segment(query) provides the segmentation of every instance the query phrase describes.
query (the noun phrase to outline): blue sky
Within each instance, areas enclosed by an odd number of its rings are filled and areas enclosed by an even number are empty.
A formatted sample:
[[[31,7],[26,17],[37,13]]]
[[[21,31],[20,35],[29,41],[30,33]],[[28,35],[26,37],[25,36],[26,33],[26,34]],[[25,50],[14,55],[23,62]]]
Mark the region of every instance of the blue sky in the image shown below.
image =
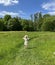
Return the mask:
[[[0,0],[0,17],[2,17],[7,14],[9,14],[13,17],[17,16],[20,17],[24,18],[29,19],[31,14],[33,14],[37,12],[42,12],[44,14],[48,13],[49,14],[54,15],[55,13],[55,0]]]

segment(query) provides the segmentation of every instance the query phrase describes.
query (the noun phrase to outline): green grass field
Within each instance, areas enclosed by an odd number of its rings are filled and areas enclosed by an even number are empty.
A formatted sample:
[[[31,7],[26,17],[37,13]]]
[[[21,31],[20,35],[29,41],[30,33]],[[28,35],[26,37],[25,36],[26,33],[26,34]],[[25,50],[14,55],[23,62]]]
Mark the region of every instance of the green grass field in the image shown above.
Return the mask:
[[[9,32],[0,32],[0,65],[55,65],[55,33],[53,32],[25,32],[19,31],[21,32],[15,31],[17,32],[12,31],[14,32],[11,31]],[[24,49],[23,42],[24,44],[24,40],[22,39],[25,34],[29,35],[30,39],[29,41],[28,48],[26,49]]]

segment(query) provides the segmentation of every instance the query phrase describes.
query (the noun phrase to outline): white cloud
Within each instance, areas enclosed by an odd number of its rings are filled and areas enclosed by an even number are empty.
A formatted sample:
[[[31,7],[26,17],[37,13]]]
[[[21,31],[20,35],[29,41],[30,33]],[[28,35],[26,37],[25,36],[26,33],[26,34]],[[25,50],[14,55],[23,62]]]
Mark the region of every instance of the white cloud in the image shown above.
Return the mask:
[[[55,15],[55,11],[51,11],[53,12],[48,12],[48,14],[53,15]]]
[[[51,15],[55,15],[55,0],[52,0],[52,1],[45,3],[42,4],[42,8],[47,11],[49,11],[47,13]]]
[[[42,4],[42,8],[45,10],[55,10],[55,1],[51,2],[45,3]]]
[[[19,3],[19,0],[0,0],[0,4],[4,4],[2,5],[7,6],[17,4]]]
[[[18,13],[13,12],[1,11],[0,14],[0,16],[3,16],[7,14],[13,16],[18,16],[20,14]]]
[[[6,15],[7,14],[13,16],[11,17],[20,16],[24,16],[26,14],[22,11],[14,12],[2,11],[0,11],[0,16],[2,16],[2,17]]]
[[[20,9],[19,14],[23,15],[27,14],[25,13],[21,10]]]

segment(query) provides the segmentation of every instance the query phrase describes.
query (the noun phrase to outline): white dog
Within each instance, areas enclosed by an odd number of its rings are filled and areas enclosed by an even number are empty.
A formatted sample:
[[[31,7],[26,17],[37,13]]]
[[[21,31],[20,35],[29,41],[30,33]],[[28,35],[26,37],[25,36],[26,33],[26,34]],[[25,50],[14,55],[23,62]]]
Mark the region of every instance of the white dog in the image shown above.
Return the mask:
[[[24,44],[25,48],[27,48],[29,39],[28,35],[26,35],[22,38],[24,39]]]

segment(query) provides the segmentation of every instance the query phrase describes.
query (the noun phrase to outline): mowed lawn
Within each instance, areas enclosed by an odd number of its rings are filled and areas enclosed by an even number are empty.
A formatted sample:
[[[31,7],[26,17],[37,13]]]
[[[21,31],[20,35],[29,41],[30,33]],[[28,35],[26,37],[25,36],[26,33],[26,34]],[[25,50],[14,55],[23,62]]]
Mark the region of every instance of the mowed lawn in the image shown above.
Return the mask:
[[[19,31],[21,32],[15,31],[17,32],[13,31],[14,32],[11,31],[9,32],[0,32],[0,65],[55,65],[55,32],[27,32],[25,31],[26,32]],[[24,44],[23,36],[25,35],[26,33],[28,35],[30,39],[28,44],[28,48],[26,49],[25,49],[23,44]]]

